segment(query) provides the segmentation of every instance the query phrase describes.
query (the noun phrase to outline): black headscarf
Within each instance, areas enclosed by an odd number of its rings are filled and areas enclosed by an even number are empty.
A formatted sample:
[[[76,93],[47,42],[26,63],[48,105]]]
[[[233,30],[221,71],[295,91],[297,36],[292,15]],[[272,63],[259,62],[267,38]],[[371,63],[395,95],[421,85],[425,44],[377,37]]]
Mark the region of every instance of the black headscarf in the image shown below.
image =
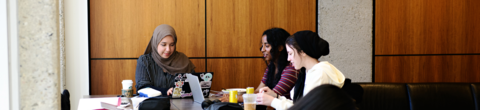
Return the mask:
[[[329,54],[329,46],[328,42],[321,38],[320,37],[317,33],[307,30],[303,31],[299,31],[294,34],[293,35],[295,41],[299,46],[301,51],[305,53],[309,56],[317,59],[321,57]],[[295,102],[303,97],[304,88],[306,75],[306,69],[302,68],[297,78],[297,83],[296,81],[295,86],[293,100]]]
[[[329,43],[320,37],[317,33],[307,30],[303,31],[300,31],[296,33],[293,35],[298,45],[300,46],[301,50],[309,56],[317,59],[321,57],[322,56],[328,55],[330,51],[329,50]]]

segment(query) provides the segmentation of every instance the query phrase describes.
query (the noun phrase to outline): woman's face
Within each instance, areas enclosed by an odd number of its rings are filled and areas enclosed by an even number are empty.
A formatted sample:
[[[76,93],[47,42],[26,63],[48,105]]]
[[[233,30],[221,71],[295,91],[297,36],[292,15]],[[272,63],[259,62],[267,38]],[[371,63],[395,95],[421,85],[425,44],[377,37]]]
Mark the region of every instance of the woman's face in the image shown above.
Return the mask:
[[[270,55],[270,50],[272,49],[271,45],[267,42],[267,37],[268,36],[264,35],[262,37],[262,45],[261,52],[263,53],[263,57],[264,57],[266,61],[270,61],[272,58],[271,53]]]
[[[302,62],[300,56],[297,51],[287,44],[286,45],[287,48],[286,48],[288,56],[287,60],[290,61],[297,71],[298,70],[302,68],[302,64],[301,66]]]
[[[172,36],[165,36],[160,42],[157,47],[157,51],[159,55],[163,58],[169,58],[171,56],[175,49],[175,45],[174,40]]]

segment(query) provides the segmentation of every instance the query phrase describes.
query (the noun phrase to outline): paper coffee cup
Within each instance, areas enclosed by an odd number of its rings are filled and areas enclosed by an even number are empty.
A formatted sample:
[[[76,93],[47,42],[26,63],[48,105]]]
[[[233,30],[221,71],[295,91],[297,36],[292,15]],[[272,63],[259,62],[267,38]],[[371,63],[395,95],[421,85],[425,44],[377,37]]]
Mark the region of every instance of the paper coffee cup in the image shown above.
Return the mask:
[[[132,97],[133,95],[133,87],[132,89],[133,81],[131,80],[123,80],[122,83],[123,88],[122,91],[122,95],[123,95],[127,97]]]
[[[126,97],[133,97],[133,90],[131,89],[122,89],[122,95],[124,95]]]
[[[133,89],[132,86],[133,85],[133,81],[131,80],[123,80],[122,83],[123,89]]]

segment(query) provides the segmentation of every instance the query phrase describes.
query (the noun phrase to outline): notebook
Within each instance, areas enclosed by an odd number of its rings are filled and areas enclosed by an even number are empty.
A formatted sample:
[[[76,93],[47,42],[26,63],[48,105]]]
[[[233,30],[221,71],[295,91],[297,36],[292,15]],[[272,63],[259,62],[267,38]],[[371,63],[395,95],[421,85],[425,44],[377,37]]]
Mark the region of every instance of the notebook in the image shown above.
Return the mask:
[[[194,82],[197,82],[200,86],[203,97],[208,97],[209,95],[212,82],[213,74],[212,72],[207,72],[205,73],[177,73],[175,79],[175,86],[173,90],[172,98],[192,98],[193,94],[192,95],[192,90],[190,86],[190,80],[187,80],[187,74],[190,74],[194,76],[197,76],[197,80]]]

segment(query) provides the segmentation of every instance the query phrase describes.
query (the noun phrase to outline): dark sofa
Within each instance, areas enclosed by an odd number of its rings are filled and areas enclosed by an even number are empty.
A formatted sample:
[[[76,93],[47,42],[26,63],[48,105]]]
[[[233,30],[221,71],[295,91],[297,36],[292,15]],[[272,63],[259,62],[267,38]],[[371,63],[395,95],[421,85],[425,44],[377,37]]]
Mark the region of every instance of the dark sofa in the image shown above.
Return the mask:
[[[357,103],[360,110],[480,110],[480,83],[402,83],[352,83],[360,85],[363,89],[363,95],[362,100]]]

